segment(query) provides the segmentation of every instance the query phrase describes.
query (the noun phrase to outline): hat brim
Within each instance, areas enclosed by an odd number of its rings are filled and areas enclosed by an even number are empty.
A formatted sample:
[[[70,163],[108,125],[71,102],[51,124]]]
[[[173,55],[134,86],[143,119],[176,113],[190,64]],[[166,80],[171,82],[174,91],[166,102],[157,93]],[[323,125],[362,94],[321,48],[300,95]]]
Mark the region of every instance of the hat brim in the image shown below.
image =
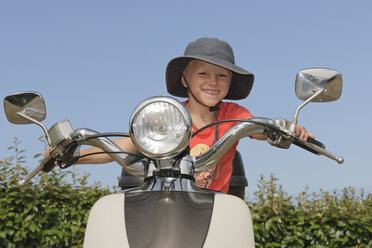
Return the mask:
[[[233,72],[233,75],[229,92],[224,99],[235,100],[240,100],[246,98],[249,94],[252,88],[254,80],[254,75],[246,70],[224,60],[221,60],[215,57],[203,56],[183,56],[172,59],[169,63],[167,67],[166,74],[166,81],[167,89],[168,93],[174,96],[181,97],[187,97],[187,93],[181,82],[181,77],[184,69],[189,62],[193,59],[198,59],[227,69]]]

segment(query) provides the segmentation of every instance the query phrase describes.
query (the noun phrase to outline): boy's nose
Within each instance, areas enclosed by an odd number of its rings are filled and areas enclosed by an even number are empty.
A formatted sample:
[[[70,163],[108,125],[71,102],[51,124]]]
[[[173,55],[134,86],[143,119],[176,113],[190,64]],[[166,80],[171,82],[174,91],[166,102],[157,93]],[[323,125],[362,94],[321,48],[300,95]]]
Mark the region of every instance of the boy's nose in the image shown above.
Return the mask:
[[[217,76],[215,75],[213,75],[208,78],[208,82],[213,85],[217,84]]]

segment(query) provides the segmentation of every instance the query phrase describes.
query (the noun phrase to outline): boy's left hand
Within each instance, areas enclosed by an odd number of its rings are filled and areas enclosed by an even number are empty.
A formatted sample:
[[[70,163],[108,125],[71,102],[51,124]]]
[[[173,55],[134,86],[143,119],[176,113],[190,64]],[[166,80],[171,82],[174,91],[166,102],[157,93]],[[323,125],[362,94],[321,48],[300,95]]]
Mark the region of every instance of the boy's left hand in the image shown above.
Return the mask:
[[[305,127],[303,126],[297,125],[296,132],[296,133],[301,139],[306,140],[310,137],[310,138],[315,139],[315,136],[307,131]]]

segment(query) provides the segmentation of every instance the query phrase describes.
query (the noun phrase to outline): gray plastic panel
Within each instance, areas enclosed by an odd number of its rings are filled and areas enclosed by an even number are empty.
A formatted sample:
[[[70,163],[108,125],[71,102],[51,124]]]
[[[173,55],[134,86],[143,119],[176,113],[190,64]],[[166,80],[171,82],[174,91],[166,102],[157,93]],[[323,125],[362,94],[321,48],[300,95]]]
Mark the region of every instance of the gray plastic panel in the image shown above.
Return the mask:
[[[163,192],[127,193],[125,201],[125,217],[127,234],[130,246],[134,248],[139,247],[176,247],[180,248],[187,247],[202,247],[208,232],[211,218],[214,199],[214,195],[205,193],[173,192]]]

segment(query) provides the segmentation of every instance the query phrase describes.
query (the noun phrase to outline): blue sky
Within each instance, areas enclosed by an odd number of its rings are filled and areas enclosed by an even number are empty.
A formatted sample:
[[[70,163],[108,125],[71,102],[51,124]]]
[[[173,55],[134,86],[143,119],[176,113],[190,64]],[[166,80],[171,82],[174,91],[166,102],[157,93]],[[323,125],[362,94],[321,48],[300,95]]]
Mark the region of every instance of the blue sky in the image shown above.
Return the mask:
[[[339,70],[343,74],[344,86],[342,96],[338,101],[329,103],[311,103],[300,112],[299,123],[306,126],[331,151],[346,158],[341,166],[334,161],[322,156],[316,156],[296,147],[285,150],[275,148],[264,142],[247,139],[241,141],[238,148],[243,157],[249,185],[247,192],[252,196],[261,173],[268,177],[272,171],[289,194],[299,193],[308,185],[311,191],[341,189],[347,186],[363,188],[372,194],[372,166],[369,158],[372,120],[371,113],[372,21],[370,1],[226,1],[211,0],[201,1],[61,1],[1,1],[0,7],[0,98],[14,92],[30,90],[43,93],[47,107],[47,118],[43,123],[48,127],[61,119],[69,119],[74,128],[90,128],[101,132],[118,131],[127,131],[130,114],[137,104],[148,97],[156,95],[167,95],[165,84],[165,69],[169,60],[182,54],[187,43],[200,37],[216,37],[229,42],[235,51],[236,64],[254,73],[256,80],[249,98],[237,102],[249,109],[254,115],[269,118],[282,117],[291,119],[300,101],[295,97],[294,84],[296,73],[302,69],[312,67],[325,67]],[[26,149],[28,165],[31,169],[38,164],[31,156],[44,151],[44,145],[36,139],[43,133],[37,125],[15,125],[8,123],[2,109],[0,115],[0,158],[13,155],[7,148],[15,137],[22,140],[22,148]],[[79,165],[80,171],[91,172],[91,181],[100,181],[105,185],[116,185],[121,168],[114,163],[106,165]]]

